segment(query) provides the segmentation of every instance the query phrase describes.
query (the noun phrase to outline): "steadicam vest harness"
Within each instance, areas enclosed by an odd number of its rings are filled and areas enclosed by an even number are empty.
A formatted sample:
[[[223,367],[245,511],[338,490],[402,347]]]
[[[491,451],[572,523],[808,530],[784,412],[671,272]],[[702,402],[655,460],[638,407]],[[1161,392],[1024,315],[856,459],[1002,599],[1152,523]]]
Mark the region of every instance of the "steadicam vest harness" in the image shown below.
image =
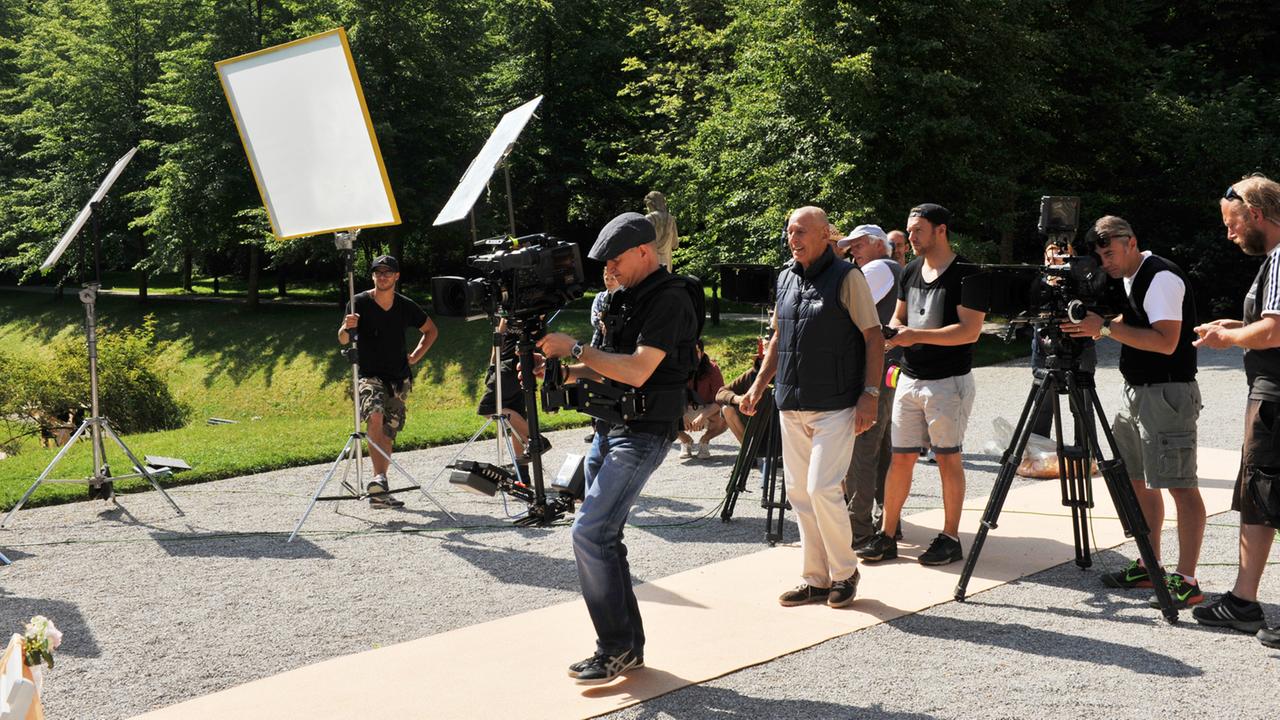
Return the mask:
[[[695,277],[671,275],[665,279],[642,288],[637,293],[625,289],[614,293],[609,300],[607,311],[602,321],[605,327],[603,351],[628,355],[636,350],[641,324],[650,311],[650,305],[662,292],[675,290],[687,294],[692,302],[697,322],[696,333],[689,338],[681,339],[673,353],[676,360],[686,371],[680,381],[661,384],[646,384],[638,389],[606,378],[604,384],[622,390],[633,390],[638,396],[637,406],[641,412],[628,420],[675,420],[683,417],[686,405],[686,386],[697,367],[696,341],[701,335],[705,313],[705,299],[701,284]]]

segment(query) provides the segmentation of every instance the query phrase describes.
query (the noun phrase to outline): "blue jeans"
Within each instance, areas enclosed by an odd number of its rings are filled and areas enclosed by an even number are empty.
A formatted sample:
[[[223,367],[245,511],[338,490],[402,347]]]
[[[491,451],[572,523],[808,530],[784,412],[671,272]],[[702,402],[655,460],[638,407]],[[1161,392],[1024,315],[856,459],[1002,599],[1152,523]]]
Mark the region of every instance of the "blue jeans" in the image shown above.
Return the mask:
[[[598,431],[585,461],[586,492],[575,519],[571,533],[582,593],[597,634],[597,652],[613,655],[630,649],[642,657],[645,638],[627,560],[627,550],[623,542],[623,529],[631,508],[651,474],[665,457],[669,442],[664,436],[641,433],[632,433],[611,437]]]

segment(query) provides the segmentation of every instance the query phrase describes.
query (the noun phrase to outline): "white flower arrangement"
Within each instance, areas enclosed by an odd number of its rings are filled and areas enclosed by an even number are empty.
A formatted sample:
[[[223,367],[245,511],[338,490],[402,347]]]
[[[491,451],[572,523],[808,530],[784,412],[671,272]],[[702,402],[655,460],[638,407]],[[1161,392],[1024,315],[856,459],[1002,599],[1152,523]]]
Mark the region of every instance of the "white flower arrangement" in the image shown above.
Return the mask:
[[[41,615],[36,615],[25,625],[23,644],[24,663],[29,667],[38,667],[42,662],[52,669],[54,665],[53,652],[62,642],[62,634],[50,619]]]

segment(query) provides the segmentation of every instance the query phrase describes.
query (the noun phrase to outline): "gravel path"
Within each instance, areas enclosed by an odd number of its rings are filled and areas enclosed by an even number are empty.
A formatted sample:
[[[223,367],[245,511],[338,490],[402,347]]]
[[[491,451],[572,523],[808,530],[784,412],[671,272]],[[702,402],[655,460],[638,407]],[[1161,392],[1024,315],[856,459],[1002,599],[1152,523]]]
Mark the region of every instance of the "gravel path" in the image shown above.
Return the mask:
[[[67,636],[55,669],[46,673],[46,708],[50,718],[120,718],[331,657],[433,634],[579,597],[566,526],[521,530],[506,523],[502,501],[453,491],[442,482],[437,496],[459,518],[455,525],[417,495],[407,494],[405,511],[374,511],[352,502],[318,506],[297,542],[283,542],[327,468],[318,466],[224,480],[171,491],[187,515],[176,518],[154,491],[124,496],[119,509],[93,501],[24,511],[0,535],[0,549],[16,563],[0,570],[0,628],[15,628],[36,612],[54,617]],[[1275,718],[1278,708],[1266,681],[1280,679],[1280,654],[1243,635],[1204,630],[1188,620],[1173,628],[1160,622],[1143,594],[1103,591],[1095,576],[1135,553],[1131,544],[1099,555],[1092,571],[1063,565],[986,593],[875,627],[615,713],[626,718],[813,717],[937,718],[1063,716],[1151,717],[1157,705],[1184,703],[1198,715]],[[710,460],[669,460],[650,482],[627,531],[634,573],[641,582],[762,549],[763,517],[755,493],[742,497],[734,521],[725,525],[714,515],[737,447],[721,441]],[[982,506],[993,479],[997,459],[983,453],[997,416],[1014,422],[1030,384],[1026,361],[977,370],[978,400],[968,437],[969,504]],[[1207,406],[1200,417],[1200,445],[1234,450],[1239,445],[1245,389],[1238,352],[1202,352],[1200,380]],[[1207,590],[1223,591],[1234,577],[1236,516],[1231,512],[1210,519],[1200,576]],[[424,481],[457,451],[454,447],[396,455]],[[920,465],[908,511],[939,505],[936,469]],[[547,465],[552,473],[567,452],[584,452],[583,430],[554,432]],[[1103,404],[1112,411],[1120,385],[1112,368],[1098,374]],[[1280,599],[1280,571],[1264,578],[1263,598]],[[1100,365],[1114,368],[1114,343],[1104,343]],[[796,577],[761,578],[783,589]],[[492,442],[467,455],[488,460]],[[964,526],[976,526],[977,510],[965,513]],[[1271,621],[1280,621],[1280,607],[1266,605]]]

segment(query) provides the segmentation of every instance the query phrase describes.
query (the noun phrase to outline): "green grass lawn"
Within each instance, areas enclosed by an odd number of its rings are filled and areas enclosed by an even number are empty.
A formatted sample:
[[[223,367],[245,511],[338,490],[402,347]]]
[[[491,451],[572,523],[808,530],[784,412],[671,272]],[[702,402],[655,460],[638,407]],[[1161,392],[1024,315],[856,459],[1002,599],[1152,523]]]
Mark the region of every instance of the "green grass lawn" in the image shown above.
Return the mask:
[[[350,365],[339,355],[336,334],[341,312],[335,307],[262,307],[255,313],[235,304],[157,301],[142,306],[136,299],[102,296],[97,304],[101,331],[138,326],[147,313],[156,317],[156,363],[176,397],[193,408],[189,424],[182,429],[130,435],[124,438],[134,453],[184,458],[194,469],[175,476],[175,482],[195,482],[299,465],[333,461],[351,430]],[[473,412],[481,394],[491,339],[488,323],[437,318],[441,337],[418,367],[406,427],[396,442],[398,450],[465,441],[484,421]],[[48,358],[48,343],[62,335],[82,336],[83,308],[72,292],[60,299],[47,295],[0,291],[0,346],[8,353],[31,359]],[[754,356],[759,323],[738,321],[706,326],[706,345],[728,380],[748,368]],[[0,461],[0,509],[10,508],[57,452],[29,438],[16,456]],[[984,335],[976,356],[983,365],[1028,353],[1024,343],[1008,345]],[[36,505],[84,498],[83,485],[45,484],[28,503]],[[90,469],[88,443],[80,443],[58,467],[57,477],[85,477]],[[562,312],[551,328],[587,338],[588,311],[572,307]],[[585,424],[587,417],[573,412],[540,415],[543,427],[553,429]],[[108,460],[121,475],[129,466],[109,445]],[[207,425],[208,417],[237,421],[230,425]]]

